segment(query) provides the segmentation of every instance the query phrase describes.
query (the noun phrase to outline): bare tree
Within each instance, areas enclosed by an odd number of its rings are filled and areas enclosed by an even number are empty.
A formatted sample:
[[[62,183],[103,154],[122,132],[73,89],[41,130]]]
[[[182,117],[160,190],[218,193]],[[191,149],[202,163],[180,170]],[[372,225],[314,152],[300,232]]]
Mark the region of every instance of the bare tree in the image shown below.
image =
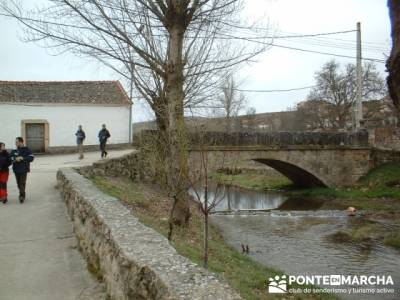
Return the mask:
[[[165,145],[166,176],[171,195],[176,201],[170,222],[177,224],[184,224],[190,216],[187,193],[188,184],[186,180],[188,170],[186,144],[186,131],[184,121],[184,106],[203,101],[207,92],[218,84],[216,79],[219,72],[248,60],[265,50],[265,44],[258,48],[251,48],[237,45],[233,52],[224,50],[236,40],[242,42],[243,31],[250,32],[248,27],[243,27],[239,18],[242,5],[240,0],[65,0],[49,0],[46,5],[27,11],[19,0],[0,0],[0,9],[2,13],[18,20],[25,28],[24,39],[51,48],[57,53],[71,51],[79,55],[93,57],[118,72],[134,84],[136,93],[145,99],[153,110],[161,133],[160,145]]]
[[[248,107],[246,111],[246,112],[245,116],[242,117],[243,121],[241,121],[246,123],[246,124],[242,126],[245,127],[245,131],[250,132],[252,132],[258,130],[258,125],[256,121],[257,118],[256,113],[256,108],[254,107]]]
[[[213,153],[209,154],[207,148],[211,146],[206,142],[204,127],[200,126],[195,128],[196,140],[196,149],[199,156],[194,167],[194,171],[188,179],[194,200],[198,205],[202,214],[203,218],[204,233],[203,238],[203,266],[208,269],[209,251],[209,216],[225,198],[227,194],[226,186],[218,182],[213,185],[210,181],[211,172],[217,169],[224,169],[226,163],[236,164],[236,161],[231,159],[230,161],[225,157],[225,153],[218,159],[215,158]]]
[[[335,60],[331,60],[324,65],[320,71],[316,72],[315,76],[316,82],[316,86],[311,91],[307,100],[325,101],[333,105],[333,115],[335,127],[344,128],[346,123],[351,117],[351,109],[355,102],[356,98],[356,68],[354,64],[347,64],[344,71],[340,71],[340,65]],[[363,92],[362,96],[363,100],[369,100],[386,95],[386,87],[383,79],[372,62],[366,62],[363,67],[362,79],[363,87]]]
[[[330,103],[320,100],[310,100],[306,101],[300,102],[297,106],[295,111],[293,111],[295,123],[295,130],[317,130],[326,129],[332,127],[335,117],[332,117],[333,108],[334,106]]]
[[[225,79],[221,85],[221,92],[217,99],[215,105],[217,114],[221,115],[225,118],[225,122],[226,132],[231,132],[233,126],[232,121],[246,108],[247,102],[243,94],[239,90],[239,86],[231,74],[225,78]]]

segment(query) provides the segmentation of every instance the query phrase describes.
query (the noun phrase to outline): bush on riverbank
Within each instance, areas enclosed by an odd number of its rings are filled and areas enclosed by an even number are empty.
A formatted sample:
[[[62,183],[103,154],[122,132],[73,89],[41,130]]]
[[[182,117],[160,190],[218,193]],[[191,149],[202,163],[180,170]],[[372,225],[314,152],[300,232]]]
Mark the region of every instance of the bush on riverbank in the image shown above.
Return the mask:
[[[384,242],[384,243],[389,246],[393,247],[397,249],[400,249],[400,232],[399,232],[388,235],[385,239]]]
[[[386,230],[382,225],[376,222],[371,221],[367,219],[362,218],[360,219],[356,219],[349,223],[349,227],[345,230],[341,230],[334,233],[328,236],[328,239],[333,242],[343,243],[346,242],[369,242],[375,240],[383,240],[387,234]]]
[[[209,267],[210,271],[217,273],[224,277],[232,287],[236,289],[244,299],[337,299],[330,295],[292,295],[288,294],[280,295],[272,295],[267,293],[267,279],[283,273],[272,268],[266,267],[254,261],[249,257],[240,253],[231,247],[227,245],[218,229],[211,225],[210,230],[209,253]],[[171,204],[169,198],[155,186],[151,186],[133,182],[123,178],[114,178],[96,177],[91,179],[102,191],[121,200],[142,223],[154,229],[167,237],[169,227],[168,220]],[[202,216],[195,203],[191,203],[192,216],[188,227],[178,227],[174,229],[171,243],[178,253],[201,265],[203,252],[203,223]]]

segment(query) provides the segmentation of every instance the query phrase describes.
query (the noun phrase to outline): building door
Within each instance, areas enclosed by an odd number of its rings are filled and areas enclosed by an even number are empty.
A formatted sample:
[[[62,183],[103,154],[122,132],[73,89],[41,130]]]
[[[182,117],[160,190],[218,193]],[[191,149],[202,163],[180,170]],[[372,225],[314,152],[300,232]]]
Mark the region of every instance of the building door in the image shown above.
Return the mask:
[[[30,123],[26,124],[26,144],[32,151],[36,153],[45,152],[45,124],[37,123],[33,123],[29,124]]]

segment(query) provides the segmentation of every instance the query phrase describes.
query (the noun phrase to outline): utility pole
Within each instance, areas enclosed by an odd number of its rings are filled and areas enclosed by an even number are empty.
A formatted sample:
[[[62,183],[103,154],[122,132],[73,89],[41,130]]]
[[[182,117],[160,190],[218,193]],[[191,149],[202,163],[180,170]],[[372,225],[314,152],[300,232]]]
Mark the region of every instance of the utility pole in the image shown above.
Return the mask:
[[[133,137],[132,128],[132,110],[133,102],[132,98],[133,94],[133,66],[131,66],[130,73],[130,88],[129,97],[132,104],[131,103],[129,114],[129,144],[132,144]]]
[[[357,58],[356,67],[356,99],[354,111],[355,115],[355,129],[357,132],[360,128],[360,121],[361,121],[363,117],[362,110],[362,63],[361,42],[361,24],[359,21],[357,24],[357,51],[356,60]]]

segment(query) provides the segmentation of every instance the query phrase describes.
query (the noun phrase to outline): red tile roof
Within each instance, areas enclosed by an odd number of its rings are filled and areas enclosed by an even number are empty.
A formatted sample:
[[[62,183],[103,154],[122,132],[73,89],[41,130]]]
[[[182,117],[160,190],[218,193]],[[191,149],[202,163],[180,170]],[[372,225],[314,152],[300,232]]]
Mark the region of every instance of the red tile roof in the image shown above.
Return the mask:
[[[127,94],[119,81],[0,81],[0,103],[33,103],[72,104],[110,105],[130,105],[131,102]]]

